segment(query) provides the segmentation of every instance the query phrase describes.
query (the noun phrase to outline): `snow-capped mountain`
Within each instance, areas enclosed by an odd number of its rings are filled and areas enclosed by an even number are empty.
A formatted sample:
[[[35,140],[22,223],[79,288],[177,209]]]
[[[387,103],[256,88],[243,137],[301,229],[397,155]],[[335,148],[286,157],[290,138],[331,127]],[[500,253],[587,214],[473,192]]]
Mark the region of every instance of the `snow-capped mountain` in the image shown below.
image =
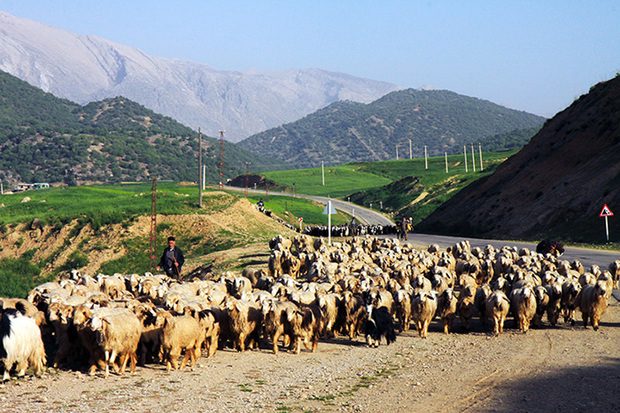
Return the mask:
[[[340,99],[368,103],[392,91],[401,89],[396,85],[318,69],[293,69],[278,71],[221,71],[200,63],[150,56],[138,49],[115,43],[92,35],[79,35],[47,25],[0,12],[0,69],[57,96],[82,104],[110,97],[124,96],[162,114],[170,116],[195,129],[199,127],[209,136],[217,136],[219,130],[225,130],[227,139],[236,142],[253,134],[298,119]]]

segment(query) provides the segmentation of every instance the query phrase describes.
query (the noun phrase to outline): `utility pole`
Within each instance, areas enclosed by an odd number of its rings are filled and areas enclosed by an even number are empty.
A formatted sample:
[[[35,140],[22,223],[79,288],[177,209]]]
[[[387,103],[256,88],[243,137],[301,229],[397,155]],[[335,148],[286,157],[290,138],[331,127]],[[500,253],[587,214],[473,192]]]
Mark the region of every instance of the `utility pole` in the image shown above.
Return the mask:
[[[219,173],[219,185],[220,189],[223,189],[223,157],[224,137],[224,132],[226,131],[220,130],[220,152]]]
[[[157,194],[156,190],[157,186],[156,178],[154,178],[152,184],[152,206],[151,217],[150,240],[149,269],[152,273],[153,267],[153,262],[156,258],[157,239],[156,230],[157,232],[156,221],[156,215]]]
[[[249,162],[246,162],[246,168],[245,191],[245,195],[246,197],[248,193],[248,189],[249,171]]]
[[[396,160],[397,160],[399,159],[398,146],[397,144],[396,146]]]
[[[483,171],[483,164],[481,148],[481,144],[479,142],[479,150],[480,166],[480,171]]]
[[[448,163],[447,152],[445,152],[445,168],[447,174],[448,172]]]
[[[199,136],[198,156],[199,160],[199,208],[202,208],[203,192],[203,186],[204,180],[203,182],[202,165],[202,140],[201,129],[200,127],[198,128]]]
[[[410,160],[412,160],[412,141],[413,140],[409,139],[409,143],[410,155]]]
[[[468,171],[467,162],[466,145],[464,145],[464,155],[465,169],[466,174]]]
[[[425,168],[427,171],[428,167],[428,160],[427,151],[427,147],[425,144],[424,148],[425,164]]]
[[[324,187],[325,183],[324,167],[324,163],[322,160],[322,184]]]
[[[475,155],[474,148],[473,144],[471,144],[472,162],[473,173],[474,172],[476,172],[475,161]]]

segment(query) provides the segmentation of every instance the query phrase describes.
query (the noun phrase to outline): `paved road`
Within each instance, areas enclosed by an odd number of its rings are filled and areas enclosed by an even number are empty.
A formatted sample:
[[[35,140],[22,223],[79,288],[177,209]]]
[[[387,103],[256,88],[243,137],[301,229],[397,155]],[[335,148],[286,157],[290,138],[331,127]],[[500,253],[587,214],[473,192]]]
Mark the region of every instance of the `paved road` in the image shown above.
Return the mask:
[[[507,245],[513,245],[519,248],[525,247],[531,250],[535,250],[537,244],[524,242],[479,239],[466,237],[455,237],[413,233],[409,235],[409,241],[416,244],[423,245],[437,244],[442,248],[446,248],[466,239],[470,241],[472,247],[484,247],[490,244],[496,248],[500,248]],[[298,194],[296,196],[314,200],[326,204],[328,200],[331,200],[335,208],[351,215],[355,215],[361,222],[372,225],[393,225],[392,221],[384,215],[374,210],[367,209],[345,201],[325,197],[302,195]],[[567,247],[561,258],[569,261],[578,260],[588,269],[593,265],[597,265],[603,269],[607,269],[608,265],[615,260],[620,260],[620,252],[592,249],[571,247]],[[292,194],[280,193],[275,192],[269,195],[292,196]],[[262,194],[265,191],[247,189],[249,192]],[[245,190],[241,188],[225,187],[231,189],[241,191]]]
[[[362,207],[358,205],[336,199],[326,197],[297,194],[296,196],[301,198],[310,199],[327,205],[327,201],[331,200],[334,207],[335,208],[355,217],[362,223],[370,225],[393,225],[392,221],[384,215],[377,211]],[[292,197],[293,195],[289,193],[269,192],[269,196],[287,196]],[[265,190],[260,190],[248,189],[247,192],[255,194],[265,194]],[[224,187],[227,189],[238,191],[245,191],[245,188],[231,187]]]
[[[465,239],[469,240],[473,247],[484,247],[490,244],[496,248],[500,248],[507,245],[520,248],[524,247],[535,251],[536,247],[536,243],[496,240],[479,239],[466,237],[455,237],[413,233],[409,235],[409,242],[424,245],[437,244],[443,248],[453,245]],[[620,259],[620,252],[594,249],[571,247],[566,247],[565,252],[560,259],[572,261],[577,259],[588,269],[593,265],[597,265],[605,270],[612,261]]]

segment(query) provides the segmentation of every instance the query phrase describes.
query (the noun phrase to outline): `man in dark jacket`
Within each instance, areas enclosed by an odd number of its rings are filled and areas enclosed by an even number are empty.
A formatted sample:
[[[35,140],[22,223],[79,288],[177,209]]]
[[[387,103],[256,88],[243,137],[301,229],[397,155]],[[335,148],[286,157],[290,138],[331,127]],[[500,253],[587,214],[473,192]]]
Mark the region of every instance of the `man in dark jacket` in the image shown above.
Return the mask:
[[[163,269],[169,277],[180,279],[180,275],[182,267],[184,263],[184,257],[182,252],[180,248],[176,247],[176,243],[175,238],[171,236],[168,239],[168,247],[164,251],[160,260],[157,270]]]

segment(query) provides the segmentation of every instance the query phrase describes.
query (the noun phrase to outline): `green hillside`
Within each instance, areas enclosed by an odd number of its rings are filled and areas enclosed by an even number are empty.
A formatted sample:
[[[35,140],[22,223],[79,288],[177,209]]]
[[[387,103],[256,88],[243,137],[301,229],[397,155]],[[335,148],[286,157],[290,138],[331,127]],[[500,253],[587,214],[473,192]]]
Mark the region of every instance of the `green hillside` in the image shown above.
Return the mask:
[[[260,154],[268,154],[297,167],[318,167],[323,161],[326,166],[359,161],[377,161],[395,159],[397,148],[401,159],[409,157],[410,140],[414,158],[423,156],[425,145],[429,156],[438,156],[461,153],[464,145],[481,144],[484,151],[495,151],[517,148],[526,144],[544,122],[544,118],[524,112],[509,109],[493,103],[443,90],[417,90],[410,89],[391,93],[369,104],[340,101],[295,122],[266,131],[248,138],[239,144]]]
[[[414,223],[419,222],[434,211],[437,207],[471,183],[488,176],[505,160],[516,153],[516,150],[508,151],[483,153],[483,170],[480,170],[480,154],[475,155],[475,171],[472,165],[471,151],[468,155],[466,172],[464,155],[451,155],[447,157],[448,169],[446,174],[446,157],[429,157],[427,170],[424,159],[382,161],[378,162],[359,162],[324,168],[325,184],[324,186],[322,168],[314,168],[284,171],[273,171],[264,173],[265,178],[291,193],[295,191],[301,194],[335,197],[350,201],[362,206],[381,210],[395,219],[399,219],[404,216],[414,218]]]
[[[44,92],[4,72],[0,72],[0,178],[8,185],[24,182],[47,182],[74,185],[78,183],[105,183],[127,181],[145,181],[152,178],[181,181],[198,181],[198,133],[170,118],[155,113],[136,103],[122,97],[92,103],[82,106]],[[224,142],[224,180],[245,171],[246,162],[251,162],[253,170],[261,171],[282,168],[285,164],[253,153],[234,144]],[[220,146],[218,139],[203,136],[203,160],[207,170],[207,182],[219,183],[219,166]]]

